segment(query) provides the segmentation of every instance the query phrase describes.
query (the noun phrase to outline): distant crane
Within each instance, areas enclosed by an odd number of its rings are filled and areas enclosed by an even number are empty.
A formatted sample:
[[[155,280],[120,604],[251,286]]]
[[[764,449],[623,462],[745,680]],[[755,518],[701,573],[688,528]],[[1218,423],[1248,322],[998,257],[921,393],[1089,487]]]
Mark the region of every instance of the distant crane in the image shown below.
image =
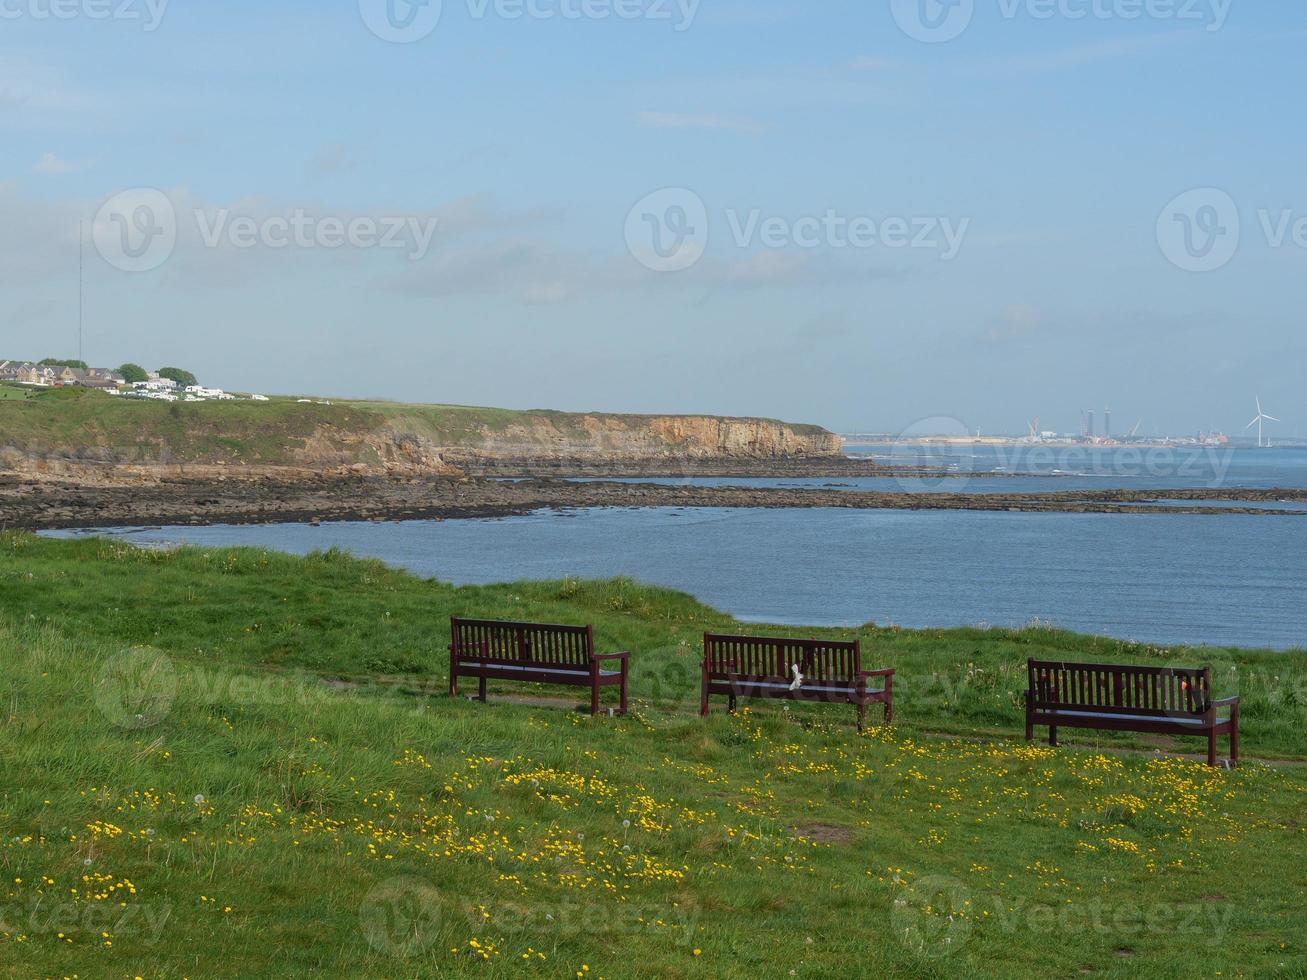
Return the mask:
[[[1251,428],[1255,425],[1258,431],[1258,448],[1269,448],[1269,442],[1264,437],[1264,423],[1269,421],[1272,422],[1280,422],[1280,419],[1265,414],[1260,403],[1259,395],[1256,400],[1258,415],[1246,426],[1246,430]]]
[[[1128,438],[1132,440],[1136,438],[1144,422],[1142,416],[1130,432]]]

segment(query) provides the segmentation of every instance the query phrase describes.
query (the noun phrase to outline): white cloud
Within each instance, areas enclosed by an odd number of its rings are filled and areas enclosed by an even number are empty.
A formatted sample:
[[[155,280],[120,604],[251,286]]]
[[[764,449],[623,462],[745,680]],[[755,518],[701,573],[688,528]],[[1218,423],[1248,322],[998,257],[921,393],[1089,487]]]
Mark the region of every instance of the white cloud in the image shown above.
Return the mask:
[[[749,134],[761,133],[765,127],[756,121],[746,118],[727,117],[713,114],[687,114],[645,111],[639,114],[640,123],[648,128],[663,129],[691,129],[725,131]]]
[[[708,5],[701,15],[702,19],[713,24],[730,27],[766,26],[784,23],[801,18],[805,12],[800,5],[789,3],[768,3],[763,0],[748,0],[748,2],[723,3],[719,2]]]
[[[86,210],[74,201],[42,201],[20,196],[16,182],[0,183],[0,285],[31,288],[35,283],[68,274],[75,274],[77,258],[77,231],[79,219]]]
[[[880,57],[863,55],[853,60],[848,67],[855,71],[875,72],[892,70],[898,67],[897,63],[889,59]]]
[[[563,252],[541,243],[520,239],[511,239],[442,249],[429,261],[415,264],[390,280],[389,285],[398,290],[428,296],[448,296],[470,294],[510,296],[530,304],[550,304],[563,302],[577,295],[584,283],[602,278],[597,269],[584,257]]]
[[[687,298],[723,291],[730,292],[853,285],[902,280],[914,271],[827,253],[809,254],[778,250],[763,250],[735,257],[707,256],[689,270],[671,275],[649,272],[625,253],[600,257],[560,249],[549,243],[522,238],[467,243],[444,248],[425,261],[414,263],[385,283],[389,288],[422,296],[489,295],[509,297],[528,304],[561,303],[595,295],[647,291],[661,294],[678,293]]]
[[[31,169],[33,173],[41,175],[63,175],[81,172],[87,169],[92,165],[88,162],[75,162],[62,159],[53,152],[46,152]]]
[[[10,56],[0,56],[0,107],[6,110],[0,121],[5,126],[19,125],[41,129],[56,128],[68,122],[70,117],[105,112],[108,108],[103,95],[80,87],[69,81],[64,73],[45,64]]]
[[[901,104],[906,94],[902,85],[890,85],[892,80],[868,71],[850,72],[847,62],[816,67],[779,68],[763,72],[749,72],[715,76],[686,76],[663,79],[636,92],[646,102],[675,100],[684,103],[739,107],[737,116],[711,117],[749,121],[748,113],[763,105],[770,114],[825,105]]]
[[[337,142],[322,145],[306,163],[306,171],[309,176],[327,176],[348,173],[358,169],[359,162],[351,147],[347,143]]]
[[[990,344],[1003,344],[1028,339],[1046,326],[1046,317],[1042,309],[1028,304],[1014,304],[1005,308],[987,327],[982,336],[984,342]]]
[[[997,73],[1034,73],[1062,70],[1138,56],[1180,43],[1189,42],[1200,36],[1188,31],[1170,31],[1139,36],[1114,38],[1026,56],[1015,56],[987,62],[980,66],[982,70]]]

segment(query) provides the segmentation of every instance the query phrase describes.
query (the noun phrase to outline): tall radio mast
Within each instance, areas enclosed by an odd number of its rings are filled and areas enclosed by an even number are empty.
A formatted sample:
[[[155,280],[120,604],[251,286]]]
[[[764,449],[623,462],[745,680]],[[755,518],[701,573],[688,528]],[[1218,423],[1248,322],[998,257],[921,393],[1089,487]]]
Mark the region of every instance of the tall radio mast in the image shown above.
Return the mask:
[[[83,222],[79,220],[78,233],[78,263],[79,267],[78,290],[78,359],[84,362],[84,231]]]

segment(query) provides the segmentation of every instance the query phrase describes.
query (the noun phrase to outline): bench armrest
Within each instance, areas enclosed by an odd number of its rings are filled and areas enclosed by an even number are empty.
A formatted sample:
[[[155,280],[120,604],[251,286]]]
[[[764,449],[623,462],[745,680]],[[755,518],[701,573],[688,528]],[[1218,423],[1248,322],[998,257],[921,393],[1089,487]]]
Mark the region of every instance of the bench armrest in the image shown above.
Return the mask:
[[[859,671],[856,678],[856,688],[861,695],[865,695],[868,681],[873,678],[884,678],[883,689],[888,697],[892,697],[893,684],[896,669],[892,668]]]
[[[614,660],[614,659],[626,661],[630,660],[630,652],[623,651],[614,653],[592,654],[594,661]]]
[[[1223,699],[1212,702],[1212,708],[1218,708],[1227,707],[1236,708],[1239,706],[1240,698],[1236,696],[1229,698]]]

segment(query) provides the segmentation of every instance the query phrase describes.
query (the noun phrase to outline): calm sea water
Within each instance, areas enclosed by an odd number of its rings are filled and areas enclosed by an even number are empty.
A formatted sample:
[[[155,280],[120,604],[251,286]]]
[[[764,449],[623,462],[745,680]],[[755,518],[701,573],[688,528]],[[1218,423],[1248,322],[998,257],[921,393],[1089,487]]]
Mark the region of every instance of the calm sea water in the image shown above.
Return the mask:
[[[677,509],[590,510],[490,520],[150,529],[105,532],[137,542],[261,546],[300,554],[335,546],[450,582],[473,584],[530,579],[624,575],[685,591],[748,621],[851,626],[869,621],[915,627],[987,624],[1017,626],[1038,620],[1083,632],[1154,642],[1294,648],[1307,646],[1307,517],[1256,516],[1010,514],[956,511],[742,510],[682,510]]]
[[[929,466],[943,469],[947,476],[927,478],[703,478],[624,479],[610,482],[678,484],[713,486],[779,487],[881,491],[996,493],[1121,489],[1155,490],[1170,489],[1273,488],[1307,489],[1307,449],[1232,449],[1224,447],[1197,447],[1168,449],[962,446],[945,448],[897,447],[868,448],[849,455],[897,466]]]

